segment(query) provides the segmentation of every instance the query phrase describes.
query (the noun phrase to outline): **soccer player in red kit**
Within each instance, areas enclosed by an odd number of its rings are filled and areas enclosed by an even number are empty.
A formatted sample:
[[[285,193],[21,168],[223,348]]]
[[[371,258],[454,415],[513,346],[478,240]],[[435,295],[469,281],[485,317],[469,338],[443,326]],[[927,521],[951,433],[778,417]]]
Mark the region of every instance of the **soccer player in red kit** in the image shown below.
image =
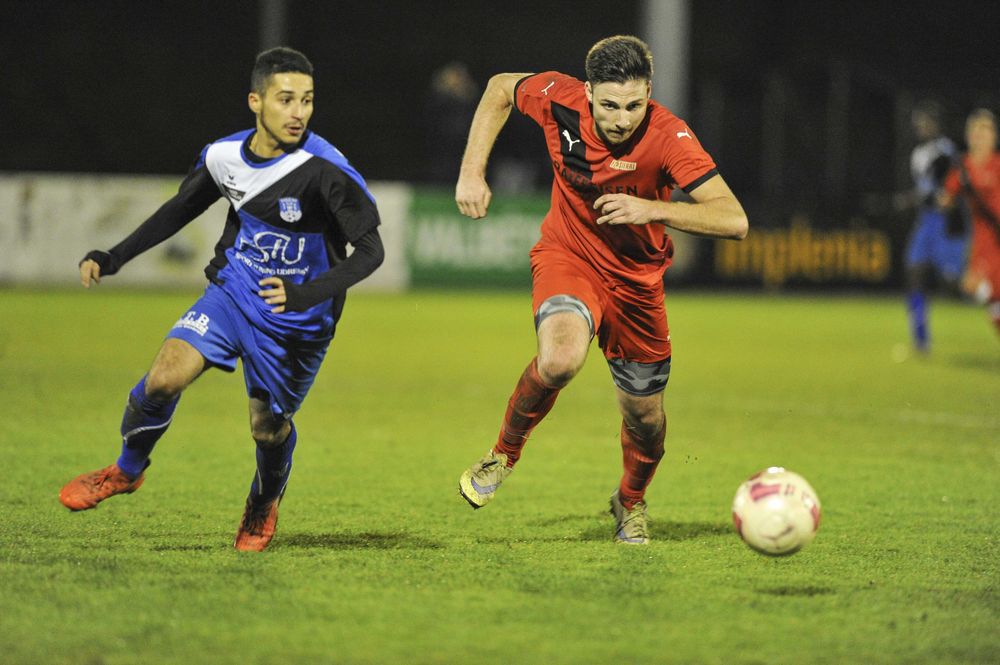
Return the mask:
[[[987,306],[993,323],[1000,333],[1000,154],[996,153],[997,125],[995,114],[986,109],[977,109],[968,116],[965,129],[968,152],[946,178],[940,203],[946,208],[953,205],[960,194],[971,215],[973,225],[971,246],[968,267],[963,283],[965,290]]]
[[[515,466],[530,432],[552,408],[558,394],[583,367],[590,342],[596,335],[610,367],[622,416],[623,477],[610,502],[616,522],[615,539],[620,543],[643,544],[649,542],[644,494],[664,451],[666,424],[662,395],[670,374],[671,348],[664,303],[663,276],[674,251],[666,227],[703,236],[742,239],[749,226],[743,209],[686,123],[651,99],[652,57],[645,43],[632,36],[615,36],[596,42],[585,59],[587,82],[553,71],[536,74],[497,74],[491,79],[473,119],[456,189],[456,201],[461,212],[475,220],[486,215],[492,194],[485,180],[486,161],[513,106],[542,126],[554,173],[551,207],[542,223],[541,238],[531,251],[534,309],[538,351],[523,373],[509,402],[496,445],[460,477],[460,493],[475,509],[486,505]],[[670,192],[677,187],[687,192],[692,203],[670,202]]]

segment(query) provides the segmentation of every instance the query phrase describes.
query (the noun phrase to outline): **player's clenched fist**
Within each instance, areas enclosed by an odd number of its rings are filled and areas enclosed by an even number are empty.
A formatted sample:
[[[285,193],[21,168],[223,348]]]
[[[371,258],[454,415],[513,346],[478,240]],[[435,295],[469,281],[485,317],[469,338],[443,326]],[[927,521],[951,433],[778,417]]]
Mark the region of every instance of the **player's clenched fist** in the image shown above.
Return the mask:
[[[485,217],[492,197],[491,191],[484,178],[480,175],[461,174],[456,187],[456,202],[460,211],[464,215],[474,219]]]
[[[91,281],[100,284],[101,272],[99,264],[93,260],[86,259],[79,264],[81,283],[86,288],[90,288]]]

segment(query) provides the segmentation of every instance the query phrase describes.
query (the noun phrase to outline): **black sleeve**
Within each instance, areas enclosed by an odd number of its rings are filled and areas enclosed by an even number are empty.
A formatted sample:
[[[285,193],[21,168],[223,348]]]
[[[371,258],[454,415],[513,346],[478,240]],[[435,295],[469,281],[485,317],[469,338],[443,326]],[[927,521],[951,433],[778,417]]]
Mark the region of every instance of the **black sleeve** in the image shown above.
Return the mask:
[[[220,197],[221,193],[204,165],[194,169],[183,181],[176,195],[167,201],[132,233],[108,252],[96,250],[89,252],[83,260],[91,259],[99,264],[102,276],[113,275],[127,262],[136,256],[171,237],[203,212]]]
[[[351,244],[356,246],[356,241],[380,224],[379,214],[375,204],[364,189],[352,178],[338,168],[328,170],[327,199],[330,212],[334,217],[342,234]]]
[[[289,311],[303,311],[343,293],[351,286],[359,282],[377,269],[384,259],[384,248],[377,228],[373,228],[352,243],[354,250],[350,256],[329,270],[302,284],[284,283],[286,298],[285,308]]]

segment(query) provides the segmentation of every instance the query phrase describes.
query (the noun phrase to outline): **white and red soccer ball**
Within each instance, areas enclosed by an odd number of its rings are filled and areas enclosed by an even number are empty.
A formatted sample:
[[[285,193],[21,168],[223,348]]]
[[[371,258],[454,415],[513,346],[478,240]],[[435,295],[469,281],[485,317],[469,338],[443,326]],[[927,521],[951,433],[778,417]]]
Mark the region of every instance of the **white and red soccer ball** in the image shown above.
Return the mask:
[[[819,526],[821,517],[821,504],[815,491],[803,477],[781,467],[770,467],[752,476],[740,485],[733,500],[732,512],[735,528],[744,542],[753,549],[763,554],[776,556],[792,554],[809,544],[813,539]]]

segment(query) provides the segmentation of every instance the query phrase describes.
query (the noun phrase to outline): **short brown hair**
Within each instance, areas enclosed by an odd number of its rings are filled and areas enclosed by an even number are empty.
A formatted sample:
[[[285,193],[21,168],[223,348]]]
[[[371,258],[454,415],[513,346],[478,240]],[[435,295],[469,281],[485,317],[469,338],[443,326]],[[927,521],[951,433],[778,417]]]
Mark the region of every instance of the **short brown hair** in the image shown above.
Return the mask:
[[[628,35],[617,35],[600,40],[593,45],[586,56],[585,69],[587,80],[593,85],[605,82],[623,83],[633,80],[651,81],[653,72],[652,55],[646,43],[636,37]]]

